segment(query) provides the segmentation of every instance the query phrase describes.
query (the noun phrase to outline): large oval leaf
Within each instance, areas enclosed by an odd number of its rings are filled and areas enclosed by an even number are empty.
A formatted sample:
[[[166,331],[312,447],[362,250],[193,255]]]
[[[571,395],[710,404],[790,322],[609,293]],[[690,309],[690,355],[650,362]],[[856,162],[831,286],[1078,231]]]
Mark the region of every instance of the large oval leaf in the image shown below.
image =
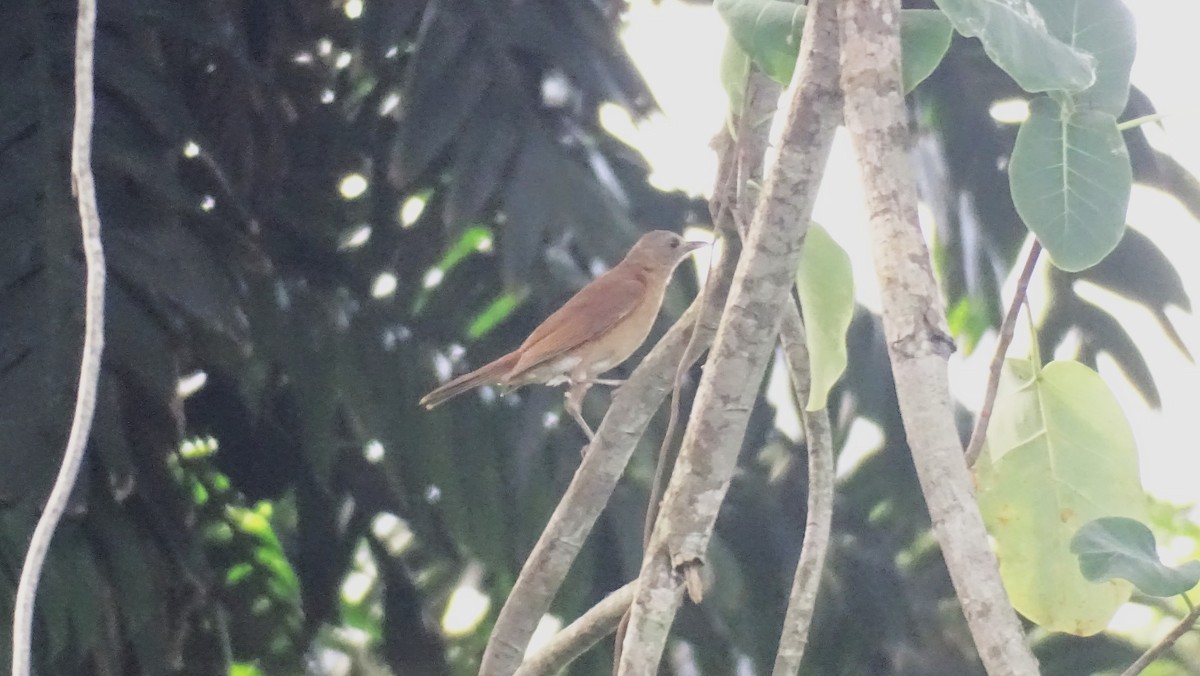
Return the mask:
[[[1034,6],[1026,0],[935,0],[959,32],[968,37],[978,37],[989,57],[1028,92],[1065,91],[1081,91],[1092,85],[1096,77],[1094,60],[1090,55],[1063,42],[1050,33],[1045,21]]]
[[[1128,97],[1130,82],[1130,71],[1136,51],[1136,33],[1133,15],[1123,0],[1030,0],[1044,18],[1050,32],[1065,43],[1089,53],[1095,58],[1096,78],[1094,83],[1084,91],[1071,95],[1075,108],[1097,110],[1119,116],[1124,110]]]
[[[808,230],[797,274],[797,289],[804,317],[810,358],[811,384],[806,410],[814,411],[825,408],[829,392],[845,370],[847,363],[846,335],[854,312],[855,298],[851,261],[847,254],[820,225],[812,224]]]
[[[785,84],[789,82],[798,56],[800,39],[806,15],[806,7],[794,3],[777,0],[716,0],[714,6],[729,28],[730,35],[764,72],[772,78]]]
[[[1065,112],[1049,97],[1040,97],[1031,103],[1030,116],[1020,127],[1009,167],[1011,193],[1018,213],[1027,226],[1036,234],[1056,266],[1067,271],[1078,271],[1095,265],[1114,249],[1124,233],[1126,212],[1132,185],[1132,172],[1128,153],[1113,115],[1097,111]]]
[[[1088,581],[1081,573],[1069,542],[1079,528],[1091,520],[1112,515],[1144,520],[1146,508],[1132,432],[1115,398],[1097,374],[1076,361],[1055,361],[1039,372],[1029,360],[1010,359],[1006,364],[988,432],[988,459],[977,467],[981,506],[991,534],[995,538],[1003,580],[1014,607],[1029,619],[1049,629],[1088,636],[1104,629],[1115,610],[1131,597],[1132,587],[1126,581],[1112,580],[1099,584]]]
[[[800,39],[807,11],[807,7],[780,0],[716,0],[715,7],[727,24],[734,39],[767,75],[785,85],[790,82],[798,55]],[[905,92],[909,92],[932,73],[947,51],[952,34],[951,23],[940,10],[914,10],[901,11],[902,76]]]

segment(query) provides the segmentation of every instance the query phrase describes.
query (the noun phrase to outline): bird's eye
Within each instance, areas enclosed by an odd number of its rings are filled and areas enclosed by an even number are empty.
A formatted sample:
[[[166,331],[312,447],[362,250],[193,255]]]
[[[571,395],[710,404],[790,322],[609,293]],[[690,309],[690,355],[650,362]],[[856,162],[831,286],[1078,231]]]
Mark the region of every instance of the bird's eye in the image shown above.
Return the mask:
[[[680,242],[677,238],[676,240],[671,240],[670,245],[670,247],[674,249],[679,247],[680,246]]]

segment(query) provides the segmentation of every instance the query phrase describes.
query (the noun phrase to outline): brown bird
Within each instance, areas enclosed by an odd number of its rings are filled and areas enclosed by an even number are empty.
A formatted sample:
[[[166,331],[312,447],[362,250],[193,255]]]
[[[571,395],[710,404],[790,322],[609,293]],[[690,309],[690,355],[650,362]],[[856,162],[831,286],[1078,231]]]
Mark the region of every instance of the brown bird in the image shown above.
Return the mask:
[[[582,416],[581,407],[583,396],[593,384],[618,385],[621,381],[596,379],[599,375],[622,363],[644,342],[660,309],[668,283],[676,267],[693,251],[706,243],[685,241],[675,233],[659,230],[644,234],[619,264],[584,287],[544,321],[517,349],[474,371],[453,379],[423,397],[419,402],[428,410],[470,389],[487,384],[497,384],[506,392],[530,383],[553,385],[567,383],[566,408],[591,440],[595,435]]]

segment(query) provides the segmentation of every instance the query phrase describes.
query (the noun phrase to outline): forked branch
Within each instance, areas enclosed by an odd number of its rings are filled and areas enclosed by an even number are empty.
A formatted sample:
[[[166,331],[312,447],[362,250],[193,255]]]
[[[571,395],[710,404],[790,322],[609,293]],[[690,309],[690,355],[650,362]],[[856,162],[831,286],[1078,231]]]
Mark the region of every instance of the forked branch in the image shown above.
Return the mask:
[[[810,5],[778,159],[769,173],[736,270],[729,297],[698,392],[684,441],[638,581],[638,589],[619,667],[621,674],[636,675],[656,672],[668,632],[681,599],[681,585],[686,578],[693,599],[701,593],[701,570],[719,507],[731,481],[748,418],[778,334],[782,307],[788,302],[800,250],[838,119],[835,5],[831,0],[818,0]]]

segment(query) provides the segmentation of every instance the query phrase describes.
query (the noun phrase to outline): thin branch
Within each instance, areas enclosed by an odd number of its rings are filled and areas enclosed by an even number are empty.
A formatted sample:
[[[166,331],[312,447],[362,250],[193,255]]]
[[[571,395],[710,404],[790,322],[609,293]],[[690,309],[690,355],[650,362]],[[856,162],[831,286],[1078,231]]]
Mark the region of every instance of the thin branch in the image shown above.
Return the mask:
[[[727,276],[717,275],[712,294],[706,296],[705,304],[698,298],[614,394],[612,403],[571,482],[526,561],[499,615],[483,657],[480,676],[509,676],[517,669],[537,623],[548,608],[580,548],[607,502],[647,425],[668,392],[674,374],[693,331],[700,333],[695,342],[706,347],[715,333],[718,313],[710,309],[709,304],[719,310],[725,299],[721,289],[727,289],[734,265],[729,263]]]
[[[655,673],[681,597],[681,586],[685,580],[693,600],[702,593],[701,572],[716,517],[733,475],[751,409],[777,337],[783,308],[794,282],[794,272],[838,119],[836,26],[833,0],[818,0],[810,5],[779,155],[768,176],[738,263],[723,316],[698,391],[681,449],[639,577],[636,597],[618,670],[628,676]]]
[[[845,99],[845,118],[863,177],[872,241],[873,257],[880,289],[884,331],[906,435],[936,536],[983,666],[991,676],[1038,674],[1037,662],[1026,642],[1019,619],[1008,600],[982,518],[956,426],[947,373],[947,359],[955,347],[946,327],[945,312],[933,273],[929,253],[918,222],[916,190],[907,154],[908,120],[901,83],[900,0],[843,0],[839,6],[842,47],[841,81]]]
[[[1149,666],[1171,647],[1180,638],[1192,629],[1200,616],[1200,605],[1190,611],[1173,629],[1156,644],[1149,649],[1124,671],[1120,676],[1136,676]]]
[[[548,644],[521,664],[513,676],[550,676],[557,673],[614,630],[632,602],[635,584],[631,582],[613,592],[555,635]]]
[[[833,509],[835,475],[831,427],[827,410],[809,411],[805,408],[811,387],[810,357],[806,341],[804,325],[795,303],[789,303],[785,311],[781,335],[785,357],[791,376],[795,398],[801,411],[808,451],[808,492],[806,524],[801,551],[790,594],[772,676],[790,676],[798,673],[808,641],[808,637],[829,543]]]
[[[79,0],[75,52],[75,116],[72,134],[71,177],[77,198],[86,268],[85,332],[80,377],[72,423],[62,463],[44,510],[35,528],[24,563],[14,605],[12,663],[12,676],[28,676],[31,670],[32,629],[37,588],[50,542],[67,505],[82,462],[94,414],[103,345],[105,267],[94,181],[91,165],[91,141],[94,113],[94,66],[96,7],[95,0]]]
[[[1018,278],[1014,296],[1001,326],[995,352],[990,366],[984,401],[965,452],[967,466],[973,466],[982,450],[994,405],[1000,378],[1008,348],[1014,336],[1015,326],[1027,294],[1027,290],[1041,250],[1040,242],[1034,238],[1023,269]]]

